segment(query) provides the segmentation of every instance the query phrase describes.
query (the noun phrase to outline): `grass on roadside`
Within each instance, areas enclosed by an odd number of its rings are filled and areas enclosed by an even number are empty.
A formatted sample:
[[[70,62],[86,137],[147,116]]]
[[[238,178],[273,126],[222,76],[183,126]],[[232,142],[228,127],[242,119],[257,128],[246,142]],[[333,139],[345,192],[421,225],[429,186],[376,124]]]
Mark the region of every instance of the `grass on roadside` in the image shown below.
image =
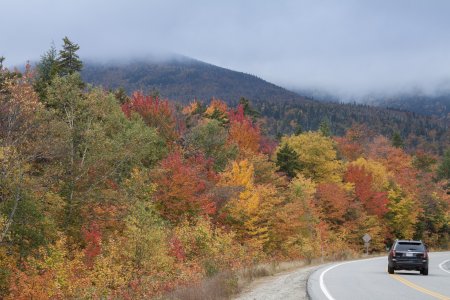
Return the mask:
[[[300,268],[305,266],[318,265],[327,262],[357,259],[365,256],[352,251],[336,254],[331,257],[317,258],[310,260],[301,260],[282,262],[264,263],[245,268],[238,271],[228,271],[217,274],[207,278],[196,284],[190,286],[180,287],[161,298],[165,300],[211,300],[216,299],[220,300],[231,299],[242,291],[246,287],[259,278],[276,275],[285,272]]]

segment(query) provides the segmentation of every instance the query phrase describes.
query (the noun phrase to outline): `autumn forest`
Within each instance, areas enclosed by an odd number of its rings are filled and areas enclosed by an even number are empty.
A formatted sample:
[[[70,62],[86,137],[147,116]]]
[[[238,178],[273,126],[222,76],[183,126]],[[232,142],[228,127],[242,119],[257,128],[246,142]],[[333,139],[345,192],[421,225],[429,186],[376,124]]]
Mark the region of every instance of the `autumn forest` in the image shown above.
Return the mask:
[[[109,91],[83,82],[79,73],[84,65],[77,55],[78,46],[66,38],[60,50],[52,48],[42,56],[40,62],[21,71],[0,67],[0,299],[136,299],[160,297],[181,286],[187,286],[224,272],[232,274],[244,268],[262,263],[321,258],[344,259],[364,252],[363,234],[369,233],[372,238],[369,251],[373,253],[384,252],[395,238],[422,239],[433,250],[449,249],[450,217],[450,149],[445,142],[438,147],[426,147],[426,140],[409,148],[399,134],[384,136],[370,130],[364,124],[354,123],[343,129],[343,135],[335,137],[325,121],[315,130],[297,130],[293,134],[273,135],[250,100],[243,98],[235,105],[227,105],[226,99],[194,100],[185,105],[137,90],[129,95],[120,90]]]

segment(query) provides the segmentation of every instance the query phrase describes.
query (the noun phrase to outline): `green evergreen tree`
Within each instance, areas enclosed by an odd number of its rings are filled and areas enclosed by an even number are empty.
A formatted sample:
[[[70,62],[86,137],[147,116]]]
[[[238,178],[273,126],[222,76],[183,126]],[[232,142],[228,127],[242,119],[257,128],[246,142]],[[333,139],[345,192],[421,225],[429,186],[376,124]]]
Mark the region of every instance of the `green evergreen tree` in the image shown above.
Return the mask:
[[[404,147],[404,143],[402,138],[399,132],[394,132],[394,133],[391,139],[392,146],[393,146],[397,148],[402,148]]]
[[[277,153],[276,165],[278,166],[279,170],[284,172],[291,178],[295,177],[297,173],[300,169],[300,163],[298,159],[298,155],[295,150],[290,147],[286,142],[283,146]]]
[[[124,88],[122,87],[120,87],[113,92],[113,93],[115,97],[121,105],[129,101],[129,98]]]
[[[260,113],[252,107],[249,100],[243,97],[241,97],[239,101],[239,104],[243,106],[244,112],[245,115],[249,116],[255,121],[256,118],[260,117]]]
[[[293,134],[298,135],[299,135],[303,133],[303,129],[301,125],[299,123],[296,129],[295,128],[295,133]]]
[[[63,42],[63,49],[59,51],[58,62],[59,75],[64,76],[72,74],[76,72],[80,72],[83,66],[82,62],[79,58],[78,54],[76,53],[79,49],[79,46],[70,41],[67,37],[64,37]]]
[[[215,108],[213,112],[209,117],[211,119],[219,121],[222,125],[229,124],[229,120],[227,114],[225,114],[221,111],[216,108]]]
[[[324,136],[329,137],[331,136],[331,132],[330,123],[328,119],[323,119],[320,124],[319,126],[319,130]]]
[[[34,84],[34,87],[39,96],[41,100],[45,99],[46,93],[46,89],[53,79],[59,72],[58,68],[57,51],[53,44],[50,49],[46,53],[41,56],[41,60],[37,65],[37,75],[36,80]]]

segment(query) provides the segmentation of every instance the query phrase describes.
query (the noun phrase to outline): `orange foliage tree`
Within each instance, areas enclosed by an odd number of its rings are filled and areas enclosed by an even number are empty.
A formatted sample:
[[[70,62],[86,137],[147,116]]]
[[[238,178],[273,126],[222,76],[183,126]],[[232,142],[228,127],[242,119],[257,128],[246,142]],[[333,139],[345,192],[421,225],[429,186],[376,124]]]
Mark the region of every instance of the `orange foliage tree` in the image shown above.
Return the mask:
[[[223,124],[225,124],[229,122],[228,113],[228,108],[227,104],[223,101],[218,99],[213,98],[210,104],[204,113],[204,115],[208,118],[217,120]]]
[[[231,110],[229,113],[230,124],[229,133],[229,143],[236,143],[241,151],[248,151],[253,153],[257,153],[260,147],[261,135],[260,131],[259,126],[253,123],[252,119],[244,114],[244,109],[243,105],[239,105],[235,111]]]
[[[375,191],[373,187],[373,176],[362,167],[357,166],[350,164],[347,169],[347,171],[344,176],[345,181],[349,182],[354,184],[356,198],[363,204],[368,214],[375,215],[382,217],[387,211],[387,205],[388,201],[386,192]]]
[[[322,183],[317,186],[316,200],[316,204],[321,214],[321,218],[327,221],[327,223],[331,225],[331,227],[336,228],[343,225],[346,220],[346,214],[351,207],[351,199],[347,192],[342,185],[333,183]]]
[[[190,218],[199,216],[207,216],[215,213],[215,207],[210,190],[216,180],[216,175],[212,168],[212,163],[201,156],[195,156],[186,161],[179,152],[174,152],[161,162],[161,168],[155,172],[153,177],[157,187],[155,198],[158,208],[163,216],[174,223],[178,223],[186,217]]]

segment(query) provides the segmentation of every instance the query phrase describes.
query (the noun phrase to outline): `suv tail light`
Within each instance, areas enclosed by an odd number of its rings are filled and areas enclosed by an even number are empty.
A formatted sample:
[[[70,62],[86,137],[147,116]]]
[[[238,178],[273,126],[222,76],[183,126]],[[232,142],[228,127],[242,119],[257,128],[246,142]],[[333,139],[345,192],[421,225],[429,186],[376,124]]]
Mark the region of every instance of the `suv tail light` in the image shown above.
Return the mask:
[[[426,251],[424,251],[423,257],[424,259],[428,258],[428,252]]]
[[[392,256],[395,257],[396,256],[396,252],[393,248],[391,251]]]

